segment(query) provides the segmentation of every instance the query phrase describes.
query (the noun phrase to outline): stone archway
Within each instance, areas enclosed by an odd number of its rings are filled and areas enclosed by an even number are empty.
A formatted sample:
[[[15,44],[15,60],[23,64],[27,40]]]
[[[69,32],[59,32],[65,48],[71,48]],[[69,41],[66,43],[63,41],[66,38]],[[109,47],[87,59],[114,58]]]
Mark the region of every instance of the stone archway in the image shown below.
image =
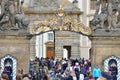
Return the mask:
[[[11,60],[13,64],[12,65],[12,71],[13,69],[12,74],[12,80],[16,80],[17,67],[17,59],[10,55],[7,55],[2,58],[1,59],[1,66],[3,70],[5,66],[4,64],[7,59],[10,59]]]
[[[117,65],[118,71],[117,80],[120,80],[120,59],[114,56],[111,56],[107,58],[104,60],[104,71],[107,72],[108,72],[109,68],[109,63],[111,60],[115,60]]]

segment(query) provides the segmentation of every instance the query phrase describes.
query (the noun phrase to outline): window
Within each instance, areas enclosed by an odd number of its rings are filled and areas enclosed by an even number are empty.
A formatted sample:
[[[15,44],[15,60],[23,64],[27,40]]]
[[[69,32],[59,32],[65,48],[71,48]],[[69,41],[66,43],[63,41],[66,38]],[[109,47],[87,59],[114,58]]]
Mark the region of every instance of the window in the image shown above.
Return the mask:
[[[48,33],[48,40],[53,40],[54,35],[52,34],[54,33]]]
[[[95,10],[96,8],[96,4],[97,0],[91,0],[90,3],[90,8],[91,10]]]

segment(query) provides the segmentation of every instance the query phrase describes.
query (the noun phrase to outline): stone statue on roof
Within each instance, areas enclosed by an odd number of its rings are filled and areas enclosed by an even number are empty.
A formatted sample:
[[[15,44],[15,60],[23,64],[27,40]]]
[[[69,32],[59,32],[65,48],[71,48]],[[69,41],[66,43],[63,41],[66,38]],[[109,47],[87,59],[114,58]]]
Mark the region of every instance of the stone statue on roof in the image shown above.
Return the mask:
[[[1,5],[1,9],[2,7],[1,11],[2,9],[0,16],[0,30],[6,30],[17,29],[26,28],[28,24],[28,22],[26,21],[22,12],[20,12],[20,8],[18,11],[19,5],[17,4],[18,3],[13,0],[2,0]]]
[[[100,29],[111,29],[120,28],[120,22],[119,18],[120,12],[120,0],[98,0],[97,4],[96,5],[96,11],[93,19],[92,20],[91,22],[90,20],[90,25],[92,26],[93,30],[95,30],[99,28]]]

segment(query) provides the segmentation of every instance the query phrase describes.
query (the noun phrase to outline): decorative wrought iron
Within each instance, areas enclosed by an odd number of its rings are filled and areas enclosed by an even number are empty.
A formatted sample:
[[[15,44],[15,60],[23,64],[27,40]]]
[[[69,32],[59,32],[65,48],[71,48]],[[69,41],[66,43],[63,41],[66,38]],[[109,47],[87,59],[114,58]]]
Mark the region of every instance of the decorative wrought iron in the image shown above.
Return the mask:
[[[87,35],[90,35],[92,32],[91,28],[86,26],[81,22],[78,22],[78,20],[71,17],[72,16],[67,15],[65,16],[64,10],[60,7],[59,9],[58,7],[57,16],[52,16],[50,19],[42,21],[39,21],[38,25],[37,25],[30,27],[29,32],[34,35],[34,34],[38,34],[44,32],[52,30],[58,30],[63,31],[64,30],[73,31]]]

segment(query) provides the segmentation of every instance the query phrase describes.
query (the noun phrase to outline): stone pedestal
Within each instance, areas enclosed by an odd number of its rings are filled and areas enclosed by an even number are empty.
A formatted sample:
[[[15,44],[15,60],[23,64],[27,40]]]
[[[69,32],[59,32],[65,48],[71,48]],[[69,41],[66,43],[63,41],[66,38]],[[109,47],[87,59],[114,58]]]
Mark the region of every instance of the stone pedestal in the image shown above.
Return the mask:
[[[12,75],[13,75],[12,79],[15,80],[16,80],[16,76],[18,69],[23,69],[24,74],[25,73],[28,73],[29,72],[29,68],[30,52],[30,41],[31,37],[27,32],[27,30],[22,29],[20,30],[12,30],[0,31],[0,66],[4,69],[6,66],[7,62],[9,62],[12,69]]]
[[[119,35],[120,31],[120,30],[116,30],[118,29],[114,30],[108,30],[110,31],[102,30],[98,30],[92,34],[91,38],[90,36],[91,41],[92,45],[91,43],[92,47],[91,50],[92,62],[92,66],[95,66],[93,65],[98,64],[103,71],[104,71],[105,67],[106,67],[104,61],[111,56],[114,56],[120,58],[120,52],[119,54],[120,50],[120,33]]]
[[[29,47],[30,49],[30,43],[28,42],[30,42],[28,37],[24,36],[0,36],[0,57],[1,59],[8,55],[11,56],[11,57],[16,59],[17,60],[16,69],[16,70],[21,69],[23,69],[26,74],[29,70],[29,58],[30,60],[29,56],[30,58],[29,52],[30,54],[29,50],[30,52]]]

